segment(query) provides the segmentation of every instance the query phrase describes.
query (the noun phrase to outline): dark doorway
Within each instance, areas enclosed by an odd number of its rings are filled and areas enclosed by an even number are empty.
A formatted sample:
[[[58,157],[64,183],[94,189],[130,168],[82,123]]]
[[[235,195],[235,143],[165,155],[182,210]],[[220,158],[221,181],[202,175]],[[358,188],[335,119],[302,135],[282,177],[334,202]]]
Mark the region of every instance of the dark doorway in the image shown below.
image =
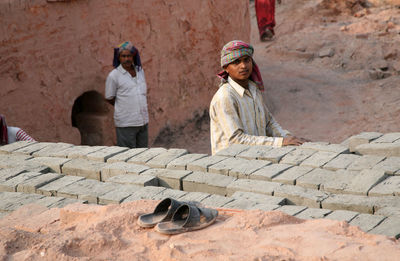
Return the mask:
[[[71,121],[72,119],[72,126],[78,128],[80,132],[81,136],[81,145],[104,145],[104,132],[106,128],[105,125],[107,121],[109,109],[108,111],[107,105],[102,95],[96,91],[89,91],[84,93],[75,100],[72,110]]]

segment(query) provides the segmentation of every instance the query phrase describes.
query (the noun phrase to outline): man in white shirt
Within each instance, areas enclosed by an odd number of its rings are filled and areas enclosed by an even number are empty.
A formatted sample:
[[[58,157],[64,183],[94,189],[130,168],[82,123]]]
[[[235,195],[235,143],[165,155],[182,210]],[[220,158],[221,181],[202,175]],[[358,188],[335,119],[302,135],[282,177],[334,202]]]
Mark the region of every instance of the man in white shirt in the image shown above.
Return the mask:
[[[138,51],[130,42],[124,42],[114,49],[114,57],[113,66],[116,68],[107,76],[105,91],[105,97],[108,102],[114,106],[114,120],[116,128],[117,144],[118,146],[134,148],[148,147],[148,119],[147,96],[147,87],[144,72],[142,68]]]

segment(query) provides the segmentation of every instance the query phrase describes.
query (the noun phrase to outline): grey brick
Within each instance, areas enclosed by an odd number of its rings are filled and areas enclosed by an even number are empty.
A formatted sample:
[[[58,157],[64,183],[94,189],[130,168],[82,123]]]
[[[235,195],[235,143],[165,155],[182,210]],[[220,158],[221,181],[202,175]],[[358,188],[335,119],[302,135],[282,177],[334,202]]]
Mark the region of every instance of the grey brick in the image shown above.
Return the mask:
[[[275,196],[271,196],[263,194],[248,192],[240,191],[236,191],[238,192],[233,193],[231,197],[237,199],[251,200],[258,204],[275,205],[285,205],[286,203],[286,198],[282,197]]]
[[[370,142],[373,143],[392,143],[400,139],[400,132],[395,132],[391,133],[388,133],[384,134],[378,138]]]
[[[54,205],[49,206],[49,208],[62,208],[70,204],[78,203],[82,204],[86,204],[89,202],[86,200],[81,200],[69,198],[63,198],[63,200],[58,201],[53,204]]]
[[[333,159],[323,166],[324,169],[331,170],[333,171],[341,169],[345,169],[355,161],[361,157],[361,156],[353,154],[340,154],[335,158]]]
[[[107,147],[88,154],[87,155],[87,159],[95,161],[105,162],[110,158],[114,156],[129,150],[129,148],[116,146],[110,146],[112,147]]]
[[[310,149],[306,149],[299,147],[285,155],[280,162],[280,163],[285,164],[298,165],[313,154],[317,152],[316,150]]]
[[[187,170],[198,171],[207,172],[209,167],[210,166],[219,162],[223,160],[228,158],[229,157],[217,156],[210,156],[202,158],[201,158],[188,164],[187,166]]]
[[[257,204],[257,203],[251,200],[238,199],[234,199],[234,200],[224,205],[223,204],[223,208],[234,209],[253,209]]]
[[[179,190],[169,189],[168,188],[164,190],[157,194],[152,197],[151,198],[151,199],[156,200],[161,200],[167,198],[167,197],[176,199],[180,200],[181,197],[185,196],[188,192],[183,191]]]
[[[23,163],[29,159],[33,158],[32,156],[26,155],[22,155],[4,154],[0,154],[0,168],[4,168],[15,167],[19,166]],[[3,146],[7,146],[9,145],[5,145]]]
[[[36,157],[51,157],[53,154],[63,150],[74,146],[74,145],[66,143],[58,142],[60,143],[52,143],[45,147],[39,150],[32,153],[33,156]]]
[[[200,202],[211,196],[211,194],[202,192],[189,192],[183,196],[179,198],[180,201],[191,202],[189,201],[196,202]]]
[[[205,157],[209,155],[205,154],[186,154],[175,159],[168,163],[167,168],[169,169],[186,170],[187,168],[187,164],[197,160]]]
[[[26,172],[18,175],[1,183],[0,184],[0,191],[16,192],[17,186],[22,183],[37,176],[43,175],[43,173],[35,172]]]
[[[188,153],[189,152],[185,149],[169,149],[168,151],[158,155],[146,162],[146,165],[153,168],[166,168],[169,163],[175,159]]]
[[[357,226],[362,230],[365,232],[367,232],[369,231],[381,223],[385,218],[384,216],[373,215],[369,214],[364,214],[360,213],[362,214],[357,215],[354,219],[349,222],[351,226]]]
[[[183,179],[187,176],[193,172],[191,171],[181,170],[159,169],[150,169],[142,173],[144,175],[148,175],[153,176],[158,178],[158,185],[167,188],[169,188],[181,190],[183,189]]]
[[[298,166],[293,166],[293,167],[286,170],[282,173],[280,175],[276,176],[272,179],[275,182],[279,182],[284,184],[295,185],[298,178],[304,175],[314,169],[315,168]]]
[[[167,189],[162,187],[147,186],[134,193],[130,196],[123,200],[123,202],[127,202],[139,200],[144,199],[150,199],[154,198],[154,196],[160,193],[165,190]]]
[[[400,196],[400,176],[391,176],[381,182],[371,189],[368,194],[370,196],[387,196],[391,195],[396,196]]]
[[[21,148],[23,148],[34,144],[38,142],[35,141],[20,141],[1,146],[0,147],[0,154],[7,154],[12,153],[12,152]]]
[[[269,195],[273,195],[274,192],[281,184],[273,182],[264,181],[256,180],[242,179],[238,179],[230,183],[227,187],[227,196],[231,196],[232,195],[236,192],[238,191],[251,192],[259,193]]]
[[[58,179],[62,177],[63,177],[63,175],[51,173],[47,173],[45,174],[39,175],[29,179],[22,182],[17,185],[17,192],[34,193],[36,193],[38,188]]]
[[[79,176],[91,179],[100,180],[101,178],[101,170],[106,164],[106,163],[91,161],[86,159],[82,159],[80,158],[78,159],[73,159],[70,161],[65,163],[62,167],[62,172],[63,174]]]
[[[53,171],[59,173],[61,173],[62,167],[65,163],[71,160],[71,159],[64,158],[48,157],[38,157],[28,160],[29,162],[33,162],[47,166]]]
[[[347,168],[349,170],[357,170],[370,169],[386,158],[383,156],[365,155],[352,162]]]
[[[326,191],[334,193],[359,194],[357,195],[367,195],[369,190],[382,181],[386,178],[384,171],[376,170],[364,170],[360,172],[339,170],[335,172],[332,179],[325,182],[321,185],[320,189]]]
[[[81,180],[82,180],[86,179],[84,177],[72,176],[62,176],[62,177],[47,184],[38,188],[37,193],[47,196],[57,196],[57,191],[64,187]]]
[[[87,201],[90,203],[98,203],[98,197],[105,194],[110,191],[115,189],[116,185],[112,183],[105,183],[98,181],[89,179],[85,179],[70,184],[57,190],[57,196],[62,197],[77,199]]]
[[[358,212],[343,210],[335,210],[326,216],[327,219],[342,221],[350,222],[353,219],[359,214]]]
[[[295,147],[290,146],[286,146],[284,147],[274,148],[264,153],[264,155],[259,155],[258,154],[257,159],[263,160],[267,160],[272,162],[273,163],[277,163],[286,155],[292,151],[295,150]]]
[[[251,179],[260,180],[270,181],[292,167],[292,165],[284,164],[272,164],[264,167],[250,174],[249,178]]]
[[[318,151],[334,152],[339,154],[344,153],[349,150],[348,149],[348,148],[342,145],[338,144],[331,144],[324,142],[306,142],[301,145],[300,148],[305,149],[310,149]]]
[[[107,159],[107,163],[121,162],[125,162],[131,158],[149,149],[145,148],[133,148],[135,149],[131,149],[118,154]]]
[[[318,152],[312,155],[308,158],[303,161],[300,165],[301,166],[307,166],[317,168],[319,168],[323,166],[330,161],[339,155],[340,154],[336,152],[322,151],[318,151]]]
[[[397,143],[377,143],[363,144],[356,147],[356,152],[363,155],[374,155],[388,157],[400,157],[400,142],[395,142]]]
[[[282,206],[278,205],[272,205],[260,203],[259,203],[255,205],[250,208],[251,209],[255,209],[264,211],[268,211],[279,210],[279,208]]]
[[[377,204],[376,199],[369,197],[360,195],[338,194],[331,194],[329,197],[321,202],[322,208],[326,209],[337,210],[346,210],[358,212],[362,213],[366,213],[373,214],[374,210],[374,206]]]
[[[136,155],[127,160],[127,162],[132,163],[140,164],[144,164],[153,158],[167,151],[167,149],[163,148],[151,148],[149,149],[144,151],[139,154]]]
[[[213,194],[201,201],[201,204],[208,207],[213,207],[220,208],[235,199],[231,198]]]
[[[0,169],[0,183],[1,183],[14,177],[17,176],[22,173],[27,172],[25,169],[26,168],[14,167],[12,168],[10,168]]]
[[[223,160],[209,166],[208,168],[208,172],[213,173],[225,175],[228,175],[229,171],[235,166],[237,166],[241,164],[241,163],[244,159],[235,158],[231,157],[233,158],[227,158]]]
[[[139,191],[142,187],[134,185],[130,185],[122,184],[116,189],[108,192],[104,194],[99,196],[99,204],[105,205],[108,204],[118,204],[122,202],[122,201],[130,196],[137,191]]]
[[[260,169],[271,164],[271,162],[270,161],[262,160],[249,160],[241,158],[237,158],[235,159],[240,160],[241,163],[233,166],[234,167],[230,170],[228,175],[233,177],[240,178],[249,178],[251,174]]]
[[[101,168],[100,172],[101,177],[100,181],[104,181],[114,176],[126,174],[134,174],[138,175],[149,169],[149,167],[144,165],[140,165],[132,163],[122,162],[113,162],[115,163],[110,163],[106,164]]]
[[[121,175],[114,176],[106,180],[106,184],[107,183],[113,182],[111,183],[126,184],[142,186],[158,186],[158,180],[156,177],[147,175],[125,174]]]
[[[83,159],[87,159],[87,155],[93,152],[106,148],[105,146],[93,146],[79,145],[81,146],[76,146],[70,147],[60,151],[52,153],[50,156],[53,157],[62,157],[74,159],[80,158]]]
[[[400,238],[400,217],[388,217],[382,222],[374,228],[368,232],[374,234],[379,234],[384,235],[398,239]]]
[[[277,188],[276,188],[274,192],[274,196],[286,198],[289,205],[290,204],[301,205],[309,207],[317,208],[321,208],[321,202],[328,198],[329,194],[321,191],[310,189],[304,188],[297,186],[287,185],[283,185]]]
[[[293,216],[297,215],[303,211],[304,211],[308,208],[307,207],[301,206],[290,205],[286,205],[284,206],[283,206],[278,209],[277,210],[287,214]]]
[[[28,146],[20,148],[12,152],[13,154],[17,154],[32,155],[33,153],[45,148],[46,147],[51,145],[53,143],[47,142],[39,142],[32,144]]]
[[[0,212],[8,212],[13,211],[24,205],[30,204],[38,200],[39,199],[45,197],[42,195],[33,194],[29,194],[18,192],[2,192],[0,195]]]
[[[349,143],[349,148],[350,152],[354,152],[356,147],[362,144],[366,144],[378,138],[383,135],[382,133],[374,132],[363,132],[361,133],[353,136],[348,139]]]
[[[325,183],[333,178],[336,172],[331,171],[317,168],[313,170],[300,177],[296,180],[296,185],[301,186],[306,188],[319,189],[320,185]]]
[[[238,157],[248,159],[262,159],[264,158],[268,151],[272,150],[274,148],[271,146],[262,145],[258,145],[256,146],[252,146],[248,149],[242,152],[235,156]]]
[[[400,207],[383,207],[376,211],[374,214],[388,217],[389,216],[396,216],[400,218]]]
[[[194,172],[186,176],[183,180],[183,190],[189,192],[203,192],[212,194],[216,194],[225,196],[227,192],[227,186],[236,180],[236,178],[231,177],[223,175],[206,173],[204,172]]]
[[[375,169],[384,170],[386,174],[393,175],[398,171],[400,170],[400,157],[388,157],[373,167],[373,169]]]
[[[327,209],[313,208],[308,208],[296,215],[297,218],[306,219],[320,219],[325,218],[328,214],[332,213],[332,211]]]
[[[234,157],[239,154],[249,149],[250,147],[250,145],[238,144],[233,144],[229,146],[229,147],[222,150],[215,154],[215,155],[220,156]]]

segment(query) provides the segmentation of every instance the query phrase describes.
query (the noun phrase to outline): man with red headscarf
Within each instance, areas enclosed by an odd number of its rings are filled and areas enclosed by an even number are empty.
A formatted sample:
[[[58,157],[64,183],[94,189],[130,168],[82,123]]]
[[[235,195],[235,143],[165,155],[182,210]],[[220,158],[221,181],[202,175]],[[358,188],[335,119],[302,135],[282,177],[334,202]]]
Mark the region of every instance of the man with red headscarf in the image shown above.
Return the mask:
[[[276,23],[275,22],[275,0],[255,0],[255,5],[257,21],[261,41],[267,41],[272,40],[273,36],[275,35],[274,28]],[[278,4],[280,4],[282,0],[277,0]]]
[[[210,104],[210,127],[212,154],[228,147],[233,144],[258,145],[267,145],[277,147],[292,145],[300,145],[307,140],[293,136],[287,131],[282,128],[274,118],[265,105],[261,93],[264,88],[263,81],[257,65],[252,58],[254,51],[253,47],[249,44],[239,40],[235,40],[226,44],[221,51],[221,67],[224,69],[218,75],[221,79],[221,83]]]
[[[119,146],[133,148],[148,147],[148,121],[147,94],[147,87],[145,77],[138,50],[129,42],[124,42],[114,49],[114,56],[113,65],[115,69],[111,71],[106,80],[105,97],[108,102],[114,106],[114,120],[116,128],[117,144]]]

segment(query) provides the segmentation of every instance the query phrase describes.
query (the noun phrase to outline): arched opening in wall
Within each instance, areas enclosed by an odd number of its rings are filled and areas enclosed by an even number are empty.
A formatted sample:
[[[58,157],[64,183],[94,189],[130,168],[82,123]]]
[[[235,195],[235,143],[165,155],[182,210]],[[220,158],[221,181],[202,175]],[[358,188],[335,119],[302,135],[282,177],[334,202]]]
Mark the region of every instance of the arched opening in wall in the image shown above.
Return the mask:
[[[89,91],[84,93],[75,100],[72,110],[71,118],[72,122],[72,126],[77,128],[80,132],[81,136],[81,145],[104,145],[105,131],[107,131],[106,124],[108,120],[108,111],[107,105],[102,95],[96,91]]]

